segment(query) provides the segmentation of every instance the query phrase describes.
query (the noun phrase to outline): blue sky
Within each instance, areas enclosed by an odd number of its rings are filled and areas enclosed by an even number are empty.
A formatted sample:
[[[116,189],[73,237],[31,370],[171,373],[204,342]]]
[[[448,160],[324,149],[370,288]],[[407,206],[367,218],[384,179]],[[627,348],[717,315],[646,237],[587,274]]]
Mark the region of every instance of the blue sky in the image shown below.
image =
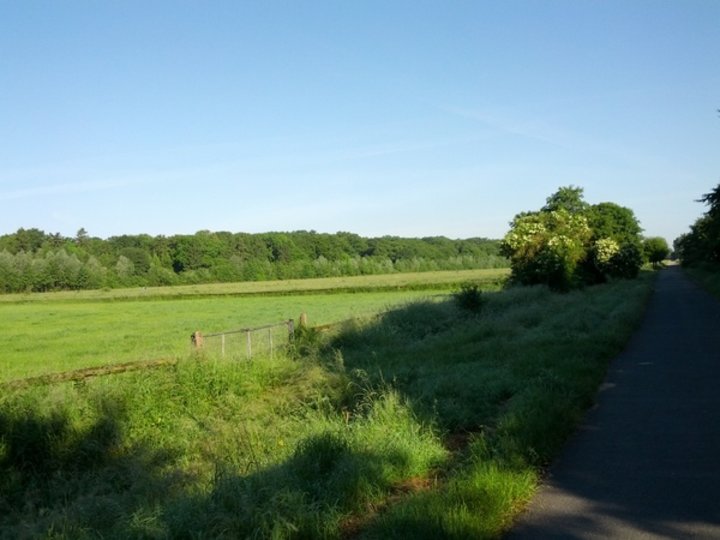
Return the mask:
[[[200,229],[257,232],[276,230],[352,231],[363,235],[502,237],[517,211],[538,209],[557,187],[571,184],[583,187],[588,203],[611,201],[633,208],[647,234],[674,240],[704,211],[694,200],[720,183],[720,2],[715,0],[639,1],[481,1],[175,2],[0,1],[0,235],[31,227],[72,236],[82,226],[93,236],[192,233]]]

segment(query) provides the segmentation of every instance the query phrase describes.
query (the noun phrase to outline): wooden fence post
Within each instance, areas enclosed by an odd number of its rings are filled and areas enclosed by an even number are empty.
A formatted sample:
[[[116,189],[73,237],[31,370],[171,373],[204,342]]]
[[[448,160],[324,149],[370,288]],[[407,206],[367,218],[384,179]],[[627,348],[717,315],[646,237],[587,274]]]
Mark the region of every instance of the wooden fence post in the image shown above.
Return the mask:
[[[201,332],[199,331],[195,331],[191,336],[191,342],[193,346],[196,350],[202,348],[203,344],[203,336]]]

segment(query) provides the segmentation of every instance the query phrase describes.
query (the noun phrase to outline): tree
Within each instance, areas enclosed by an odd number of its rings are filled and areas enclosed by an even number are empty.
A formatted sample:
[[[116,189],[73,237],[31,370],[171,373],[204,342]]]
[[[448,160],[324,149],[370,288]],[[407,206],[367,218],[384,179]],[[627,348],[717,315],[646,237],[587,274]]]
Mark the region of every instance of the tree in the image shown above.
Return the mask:
[[[666,259],[670,252],[670,251],[667,241],[661,237],[652,237],[644,239],[643,243],[643,250],[646,257],[649,262],[656,266],[664,260]]]
[[[88,233],[85,228],[81,227],[77,232],[76,234],[75,241],[77,245],[82,246],[88,241],[89,237]]]
[[[587,215],[594,235],[595,240],[602,238],[610,238],[622,245],[628,243],[639,243],[642,230],[638,221],[631,209],[609,202],[604,202],[589,207]]]
[[[632,210],[610,202],[603,202],[589,207],[586,214],[593,233],[593,245],[588,257],[583,266],[585,274],[585,283],[601,283],[606,281],[610,278],[631,278],[636,277],[643,262],[642,243],[641,235],[642,229]]]
[[[674,242],[676,253],[684,265],[692,265],[705,262],[720,263],[720,183],[712,191],[702,196],[697,202],[702,202],[708,205],[709,209],[691,226],[690,232],[681,236]]]
[[[591,206],[583,200],[583,188],[571,186],[561,188],[546,200],[546,205],[537,212],[522,212],[515,217],[502,244],[502,253],[510,259],[513,278],[522,284],[546,284],[557,290],[565,290],[583,284],[601,283],[611,277],[631,278],[636,276],[642,264],[639,235],[640,227],[632,211],[612,203]]]
[[[556,290],[567,290],[579,284],[578,267],[587,254],[588,244],[593,235],[584,215],[571,213],[563,208],[556,210],[524,214],[516,217],[511,226],[511,230],[503,240],[503,252],[510,259],[513,278],[524,284],[545,284]]]
[[[585,212],[590,205],[583,200],[584,189],[580,187],[570,185],[565,187],[560,187],[556,192],[546,199],[546,203],[542,210],[544,212],[549,212],[563,209],[572,214],[577,214]]]

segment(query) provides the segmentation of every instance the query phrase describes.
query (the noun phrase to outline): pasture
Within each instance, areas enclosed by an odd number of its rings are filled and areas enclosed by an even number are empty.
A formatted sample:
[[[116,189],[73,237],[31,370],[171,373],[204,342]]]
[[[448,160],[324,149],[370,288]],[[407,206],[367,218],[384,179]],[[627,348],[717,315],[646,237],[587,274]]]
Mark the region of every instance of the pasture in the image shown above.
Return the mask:
[[[399,304],[430,295],[446,293],[459,283],[470,280],[494,289],[507,274],[505,270],[476,270],[469,271],[284,281],[91,291],[82,291],[0,296],[0,317],[6,338],[0,357],[0,381],[116,363],[182,356],[190,353],[190,334],[197,330],[207,333],[270,324],[297,317],[303,311],[309,315],[311,324],[326,324],[354,317],[370,315]]]

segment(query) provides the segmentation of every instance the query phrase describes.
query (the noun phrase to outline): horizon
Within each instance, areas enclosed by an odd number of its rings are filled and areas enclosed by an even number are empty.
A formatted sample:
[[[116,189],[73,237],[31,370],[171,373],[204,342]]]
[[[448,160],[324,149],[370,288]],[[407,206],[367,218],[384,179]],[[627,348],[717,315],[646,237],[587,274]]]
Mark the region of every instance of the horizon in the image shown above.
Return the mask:
[[[559,186],[582,186],[587,203],[613,202],[633,210],[646,236],[661,236],[671,244],[706,210],[697,200],[720,181],[719,71],[711,52],[720,49],[720,2],[659,3],[641,0],[581,4],[567,0],[546,4],[517,0],[499,3],[365,2],[356,5],[320,2],[244,4],[222,1],[206,6],[169,2],[92,5],[72,1],[58,5],[31,1],[0,6],[0,53],[4,60],[0,83],[0,235],[33,228],[72,237],[81,227],[98,238],[140,234],[170,236],[207,230],[256,233],[313,230],[330,235],[347,230],[364,237],[503,238],[517,212],[538,209]]]

